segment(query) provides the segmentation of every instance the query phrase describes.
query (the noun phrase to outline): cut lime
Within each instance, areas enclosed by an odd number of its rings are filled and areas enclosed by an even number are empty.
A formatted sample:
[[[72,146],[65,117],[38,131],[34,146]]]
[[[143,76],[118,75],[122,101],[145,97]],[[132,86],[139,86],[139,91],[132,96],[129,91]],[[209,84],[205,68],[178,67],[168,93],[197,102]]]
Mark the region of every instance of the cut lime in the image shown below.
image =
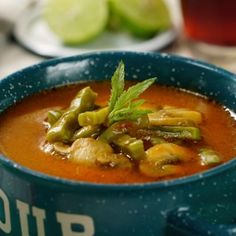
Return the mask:
[[[108,11],[107,0],[47,0],[44,9],[44,18],[53,32],[66,44],[77,44],[86,42],[96,37],[99,33],[103,31],[106,26],[108,18]]]
[[[107,26],[108,30],[113,31],[117,31],[121,29],[122,23],[121,19],[120,18],[119,14],[117,14],[116,10],[113,8],[112,3],[111,1],[108,1],[109,13],[109,18]]]
[[[136,35],[144,37],[148,37],[153,35],[158,32],[165,30],[170,27],[171,23],[170,17],[168,9],[163,0],[126,0],[128,1],[120,0],[110,0],[110,3],[114,13],[115,12],[122,18],[123,22],[128,29]]]

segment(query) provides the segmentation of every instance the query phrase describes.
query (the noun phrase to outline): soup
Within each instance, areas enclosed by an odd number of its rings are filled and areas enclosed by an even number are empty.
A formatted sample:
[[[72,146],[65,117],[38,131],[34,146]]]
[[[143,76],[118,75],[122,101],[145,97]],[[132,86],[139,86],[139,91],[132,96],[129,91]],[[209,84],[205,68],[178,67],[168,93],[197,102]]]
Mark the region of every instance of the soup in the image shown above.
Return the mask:
[[[50,175],[75,180],[102,183],[136,183],[149,182],[186,176],[206,170],[229,160],[236,156],[236,121],[225,108],[206,98],[189,92],[155,84],[153,79],[140,96],[141,100],[134,99],[132,103],[127,103],[126,109],[135,108],[127,113],[119,114],[112,112],[118,116],[111,116],[108,121],[108,105],[111,106],[111,86],[109,81],[83,83],[55,89],[37,94],[27,98],[9,109],[0,118],[0,152],[23,166]],[[93,97],[94,102],[86,102],[87,109],[76,116],[76,127],[72,127],[71,123],[65,126],[71,130],[64,130],[63,137],[54,134],[59,123],[68,116],[68,112],[75,101],[84,91],[88,91]],[[135,86],[134,82],[126,81],[126,87]],[[88,103],[94,103],[93,108],[88,107]],[[113,101],[117,105],[118,98]],[[136,110],[143,112],[137,114]]]

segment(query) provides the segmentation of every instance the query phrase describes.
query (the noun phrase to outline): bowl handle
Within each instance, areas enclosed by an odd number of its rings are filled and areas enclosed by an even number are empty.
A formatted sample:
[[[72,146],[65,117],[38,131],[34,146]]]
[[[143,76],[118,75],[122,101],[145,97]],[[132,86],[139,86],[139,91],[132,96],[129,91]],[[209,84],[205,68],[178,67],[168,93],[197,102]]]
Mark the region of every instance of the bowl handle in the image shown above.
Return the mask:
[[[213,224],[206,221],[199,216],[189,207],[180,207],[176,209],[171,211],[167,214],[167,231],[168,235],[188,236],[186,235],[196,236],[217,235],[220,236],[231,236],[236,235],[236,225],[230,224],[229,225],[223,224]]]

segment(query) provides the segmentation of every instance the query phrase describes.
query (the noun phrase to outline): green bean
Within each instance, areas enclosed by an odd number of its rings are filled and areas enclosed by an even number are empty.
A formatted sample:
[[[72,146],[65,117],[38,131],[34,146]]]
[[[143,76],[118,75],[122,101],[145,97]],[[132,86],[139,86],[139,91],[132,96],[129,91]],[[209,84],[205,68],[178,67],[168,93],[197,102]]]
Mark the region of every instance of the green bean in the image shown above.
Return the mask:
[[[157,128],[160,130],[160,135],[161,133],[164,137],[166,136],[169,138],[188,139],[193,140],[200,140],[201,138],[201,136],[200,129],[196,127],[192,127],[174,126],[161,126]]]
[[[138,160],[144,158],[145,154],[143,142],[142,140],[138,140],[135,138],[130,137],[129,135],[125,134],[128,130],[127,126],[131,125],[135,125],[134,124],[133,122],[116,122],[105,130],[99,137],[98,139],[105,142],[109,143],[113,143],[118,146],[121,150],[132,158],[136,160]]]
[[[106,129],[99,137],[99,139],[109,143],[120,134],[129,133],[132,135],[130,136],[135,136],[137,129],[144,128],[148,128],[149,123],[148,118],[147,116],[144,116],[139,118],[135,121],[120,121],[113,124]]]
[[[81,128],[75,132],[72,138],[72,141],[74,141],[79,138],[83,138],[90,137],[96,138],[99,134],[101,130],[101,127],[99,126],[93,126],[89,125],[91,126],[85,126]]]
[[[150,125],[156,126],[167,125],[173,125],[178,126],[182,125],[187,126],[187,125],[196,124],[194,125],[201,123],[202,119],[202,116],[200,112],[190,110],[183,108],[166,107],[158,111],[148,114]]]
[[[68,142],[72,137],[75,131],[78,127],[78,121],[77,123],[78,115],[79,113],[84,112],[88,110],[90,110],[94,107],[94,103],[97,95],[90,87],[86,87],[78,92],[74,99],[72,101],[69,108],[62,115],[56,123],[48,130],[46,138],[50,143],[59,142]]]
[[[167,139],[170,138],[182,139],[195,140],[200,140],[201,138],[201,133],[199,128],[195,127],[176,126],[157,126],[150,129],[139,129],[141,130],[137,131],[143,135],[149,135],[155,137],[162,137]]]
[[[86,87],[84,88],[78,92],[74,99],[71,101],[70,108],[72,109],[74,109],[79,113],[94,109],[95,104],[94,103],[97,96],[97,92],[96,94],[90,87]]]
[[[199,150],[199,155],[201,160],[201,164],[204,165],[210,165],[219,164],[221,162],[221,158],[214,150],[207,148],[203,148]]]
[[[144,148],[143,141],[135,138],[125,134],[123,135],[121,135],[117,138],[113,140],[113,143],[119,147],[122,151],[124,153],[128,155],[133,159],[136,160],[140,160],[144,158],[145,156],[145,152]]]
[[[108,107],[105,107],[100,109],[92,111],[89,111],[79,114],[78,119],[79,125],[82,126],[94,125],[98,125],[102,124],[106,122],[109,110]]]
[[[71,111],[66,111],[61,117],[48,131],[46,136],[47,140],[51,143],[58,142],[68,142],[71,138],[72,137],[74,132],[77,127],[77,116],[75,112]]]
[[[106,129],[98,138],[100,140],[104,142],[111,143],[111,141],[117,137],[119,135],[125,132],[121,128],[121,123],[123,122],[117,122],[113,124]]]
[[[63,112],[59,110],[50,110],[49,112],[48,110],[47,119],[48,123],[52,126],[53,125],[57,122],[60,117],[62,116]]]

